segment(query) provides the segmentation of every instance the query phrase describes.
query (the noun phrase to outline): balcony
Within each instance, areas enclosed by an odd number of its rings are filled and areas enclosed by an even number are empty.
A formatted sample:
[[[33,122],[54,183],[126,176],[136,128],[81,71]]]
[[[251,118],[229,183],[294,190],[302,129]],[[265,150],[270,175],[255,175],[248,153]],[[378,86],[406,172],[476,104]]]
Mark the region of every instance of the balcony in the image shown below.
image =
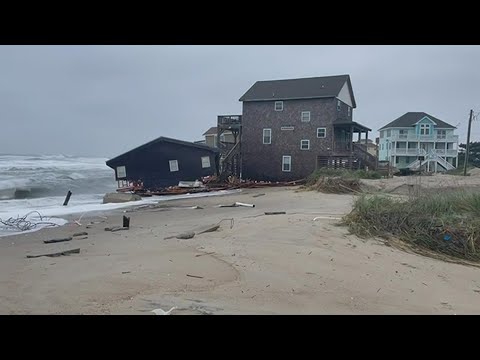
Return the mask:
[[[391,141],[397,141],[420,142],[451,142],[458,143],[458,135],[449,135],[445,136],[436,134],[427,135],[405,134],[398,134],[385,138]]]
[[[426,150],[417,148],[395,148],[391,149],[391,156],[395,156],[393,155],[400,156],[425,156],[427,152]],[[457,155],[457,150],[451,149],[435,149],[435,153],[438,155],[443,156],[456,157]]]

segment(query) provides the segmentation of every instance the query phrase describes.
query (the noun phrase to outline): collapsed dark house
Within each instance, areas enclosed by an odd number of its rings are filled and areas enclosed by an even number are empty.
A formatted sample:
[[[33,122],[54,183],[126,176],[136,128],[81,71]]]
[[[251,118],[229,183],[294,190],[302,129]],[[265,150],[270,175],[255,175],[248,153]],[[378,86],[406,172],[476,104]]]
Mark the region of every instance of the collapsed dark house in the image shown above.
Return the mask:
[[[107,166],[115,170],[115,177],[119,184],[119,187],[123,187],[133,183],[142,183],[144,189],[159,189],[171,186],[178,185],[179,181],[194,181],[206,176],[217,175],[219,159],[218,150],[208,146],[164,137],[160,137],[156,139],[116,157],[106,162]]]

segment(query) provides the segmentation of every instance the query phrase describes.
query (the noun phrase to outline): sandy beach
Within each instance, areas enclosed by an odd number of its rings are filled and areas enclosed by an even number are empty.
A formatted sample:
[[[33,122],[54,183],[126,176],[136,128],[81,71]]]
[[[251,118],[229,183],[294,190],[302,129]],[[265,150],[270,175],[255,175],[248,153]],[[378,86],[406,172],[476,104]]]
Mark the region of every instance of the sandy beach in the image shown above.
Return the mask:
[[[449,263],[396,249],[373,239],[364,240],[349,234],[347,228],[338,226],[339,219],[351,210],[353,196],[320,193],[289,188],[247,189],[232,195],[168,201],[159,207],[111,211],[106,219],[92,215],[83,217],[80,226],[71,222],[65,226],[0,238],[0,314],[134,314],[153,315],[151,310],[159,308],[167,310],[175,306],[172,315],[199,314],[480,314],[480,268]],[[80,253],[67,256],[29,258],[25,256],[66,250],[80,247]],[[74,237],[71,241],[44,245],[44,240],[69,236],[82,231],[88,232],[88,238]],[[131,217],[129,230],[115,232],[105,231],[105,227],[121,225],[123,214]],[[192,239],[178,239],[173,236],[190,231],[197,232]],[[255,204],[255,207],[221,207],[235,202]],[[218,231],[197,234],[201,230],[220,222]],[[286,211],[284,215],[263,215],[269,211]]]

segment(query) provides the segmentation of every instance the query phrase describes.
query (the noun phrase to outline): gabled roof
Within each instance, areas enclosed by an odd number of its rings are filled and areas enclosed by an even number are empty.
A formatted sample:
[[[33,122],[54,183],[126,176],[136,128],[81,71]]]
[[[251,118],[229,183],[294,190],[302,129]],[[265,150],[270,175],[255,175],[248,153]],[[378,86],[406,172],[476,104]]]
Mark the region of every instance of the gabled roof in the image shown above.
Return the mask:
[[[207,150],[213,152],[219,152],[219,150],[206,145],[195,143],[184,141],[166,137],[160,137],[140,146],[135,148],[120,155],[107,161],[106,164],[107,166],[112,167],[111,164],[119,160],[126,155],[146,148],[155,144],[163,142],[171,143],[190,147],[198,149]]]
[[[354,108],[357,106],[354,98],[353,91],[349,75],[339,75],[337,76],[332,76],[292,79],[280,80],[257,81],[238,101],[267,101],[278,100],[301,99],[322,98],[337,97],[346,81],[352,98],[352,103]]]
[[[419,121],[425,117],[431,118],[430,119],[435,122],[438,128],[444,128],[455,129],[456,127],[449,124],[443,121],[424,112],[407,112],[407,113],[396,119],[379,129],[380,130],[387,128],[406,127],[412,127]]]
[[[206,131],[203,135],[203,136],[208,135],[216,135],[217,133],[217,127],[212,127]]]

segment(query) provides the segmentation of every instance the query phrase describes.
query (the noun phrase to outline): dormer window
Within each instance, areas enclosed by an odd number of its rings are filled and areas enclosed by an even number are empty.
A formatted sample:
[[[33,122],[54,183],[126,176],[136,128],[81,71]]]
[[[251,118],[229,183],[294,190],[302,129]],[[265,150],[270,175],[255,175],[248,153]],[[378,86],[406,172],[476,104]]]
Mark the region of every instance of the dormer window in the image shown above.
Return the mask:
[[[430,135],[430,124],[421,124],[420,127],[420,135]]]
[[[275,101],[275,111],[283,111],[283,101]]]

